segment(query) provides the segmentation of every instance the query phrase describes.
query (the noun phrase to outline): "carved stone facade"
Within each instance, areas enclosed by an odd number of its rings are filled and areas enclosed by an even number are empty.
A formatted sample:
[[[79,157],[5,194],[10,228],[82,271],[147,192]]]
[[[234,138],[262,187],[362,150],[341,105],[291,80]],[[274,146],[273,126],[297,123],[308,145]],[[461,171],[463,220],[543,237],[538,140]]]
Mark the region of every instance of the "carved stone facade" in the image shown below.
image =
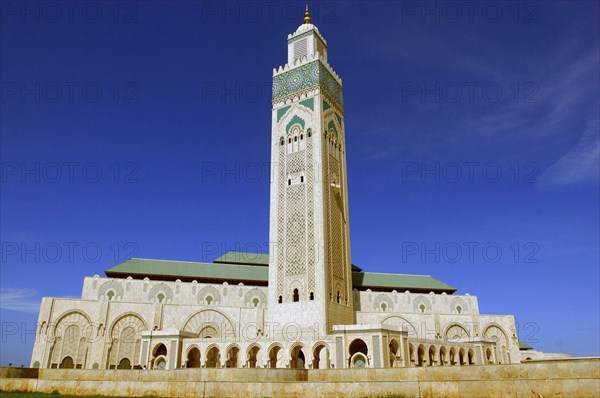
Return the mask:
[[[211,263],[190,263],[132,259],[107,271],[108,278],[85,277],[81,299],[44,298],[41,305],[37,335],[31,361],[31,367],[99,369],[226,367],[264,367],[315,368],[446,366],[511,363],[520,361],[514,318],[507,315],[480,315],[476,297],[453,295],[455,289],[428,276],[408,276],[412,282],[402,276],[364,273],[351,266],[345,128],[341,80],[328,63],[326,42],[314,25],[306,23],[288,38],[288,64],[274,71],[271,146],[272,177],[270,201],[270,254],[265,263],[218,261]],[[186,270],[174,274],[171,269]]]
[[[375,367],[432,366],[468,364],[470,351],[475,364],[520,362],[520,357],[513,316],[479,314],[476,296],[463,295],[360,291],[352,292],[357,325],[336,326],[331,334],[322,333],[318,328],[308,330],[293,320],[279,326],[269,319],[270,304],[267,300],[267,286],[232,285],[225,281],[219,285],[191,282],[94,277],[85,277],[81,299],[44,298],[41,307],[38,332],[31,363],[35,367],[69,367],[89,369],[113,369],[143,367],[172,369],[182,367],[281,367],[334,368],[356,366],[356,361],[363,360],[362,366]],[[349,346],[358,338],[365,343],[364,347]],[[420,305],[424,303],[428,307],[422,311]],[[459,314],[455,308],[460,305],[462,309]]]

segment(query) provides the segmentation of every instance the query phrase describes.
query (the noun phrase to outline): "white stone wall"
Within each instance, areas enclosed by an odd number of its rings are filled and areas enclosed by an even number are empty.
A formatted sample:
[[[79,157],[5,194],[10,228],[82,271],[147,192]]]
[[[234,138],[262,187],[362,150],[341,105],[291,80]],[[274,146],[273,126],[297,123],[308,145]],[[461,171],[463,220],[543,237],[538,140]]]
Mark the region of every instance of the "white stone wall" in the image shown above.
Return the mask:
[[[354,294],[357,324],[380,324],[397,326],[408,333],[410,338],[433,340],[456,340],[456,336],[468,340],[475,340],[486,339],[496,341],[498,363],[517,363],[520,357],[514,317],[510,315],[495,315],[479,314],[477,297],[468,295],[424,294],[401,292],[376,292],[368,290],[359,292],[355,289]],[[460,305],[460,313],[456,308]]]
[[[97,276],[84,278],[82,300],[94,300],[118,302],[149,303],[156,303],[161,302],[160,296],[162,293],[162,304],[178,304],[227,307],[229,306],[238,307],[267,308],[267,287],[246,286],[242,284],[230,285],[226,282],[219,284],[209,284],[193,282],[144,280],[134,279],[102,278]],[[108,300],[110,291],[114,293],[112,300]]]
[[[254,366],[271,366],[269,352],[279,346],[278,366],[290,366],[295,350],[302,349],[307,362],[312,363],[315,348],[326,347],[326,362],[333,365],[337,356],[334,336],[325,334],[323,325],[310,321],[318,318],[320,304],[316,301],[304,303],[302,312],[293,311],[296,307],[281,312],[282,316],[276,326],[269,319],[266,287],[222,284],[217,285],[191,282],[167,282],[144,280],[103,278],[85,277],[81,299],[44,298],[40,309],[37,337],[30,366],[48,367],[59,364],[66,355],[73,356],[74,366],[90,369],[115,367],[126,351],[131,358],[131,366],[142,365],[139,351],[142,331],[171,331],[197,335],[211,326],[219,332],[210,338],[183,339],[176,362],[179,367],[187,361],[187,351],[195,344],[205,361],[212,344],[219,348],[221,366],[226,366],[232,343],[239,349],[239,364],[249,367],[250,351],[255,346],[258,350],[253,361]],[[449,340],[456,345],[471,341],[491,340],[496,342],[495,357],[499,363],[519,363],[520,357],[513,316],[479,314],[477,298],[469,295],[421,294],[411,293],[359,291],[354,290],[357,325],[382,325],[407,332],[409,342],[426,342],[437,347]],[[127,327],[133,328],[137,334],[124,338]],[[387,363],[387,351],[382,349],[383,360]],[[342,353],[345,362],[349,359],[346,353]],[[461,305],[461,314],[455,308]],[[109,301],[109,291],[114,293]]]

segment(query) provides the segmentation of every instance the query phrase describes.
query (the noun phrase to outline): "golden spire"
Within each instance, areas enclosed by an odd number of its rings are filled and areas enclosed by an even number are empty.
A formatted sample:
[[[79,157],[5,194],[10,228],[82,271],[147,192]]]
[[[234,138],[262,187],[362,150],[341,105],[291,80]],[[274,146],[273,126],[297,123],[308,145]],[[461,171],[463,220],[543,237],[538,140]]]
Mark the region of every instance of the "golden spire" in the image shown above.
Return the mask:
[[[304,21],[304,24],[309,24],[311,23],[310,12],[309,14],[308,3],[306,6]]]

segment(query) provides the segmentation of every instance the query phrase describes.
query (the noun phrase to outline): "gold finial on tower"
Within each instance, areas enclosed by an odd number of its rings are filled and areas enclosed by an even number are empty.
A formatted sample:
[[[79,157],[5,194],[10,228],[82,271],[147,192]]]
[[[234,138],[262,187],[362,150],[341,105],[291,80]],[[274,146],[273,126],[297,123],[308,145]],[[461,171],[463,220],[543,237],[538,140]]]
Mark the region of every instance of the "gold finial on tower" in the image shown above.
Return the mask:
[[[304,24],[309,24],[311,23],[310,12],[309,14],[308,3],[306,6],[304,21]]]

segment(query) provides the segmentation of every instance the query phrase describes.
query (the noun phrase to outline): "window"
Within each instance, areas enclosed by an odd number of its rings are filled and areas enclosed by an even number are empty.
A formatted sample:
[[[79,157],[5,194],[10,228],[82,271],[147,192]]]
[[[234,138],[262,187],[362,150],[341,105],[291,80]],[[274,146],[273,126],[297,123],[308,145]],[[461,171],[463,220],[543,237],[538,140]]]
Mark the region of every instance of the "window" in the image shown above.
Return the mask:
[[[294,138],[295,143],[297,141],[298,139],[298,138],[296,135]]]
[[[311,291],[309,296],[310,300],[314,300],[314,293],[312,292]]]
[[[340,301],[341,296],[339,291],[337,291],[337,302],[339,305]]]
[[[299,300],[299,293],[298,289],[294,289],[293,294],[293,302],[298,302]]]
[[[424,313],[426,308],[424,304],[420,304],[419,308],[421,313]]]
[[[291,143],[291,136],[288,140],[288,143]]]
[[[462,308],[459,304],[456,308],[456,311],[459,313],[457,314],[461,314],[462,310]]]
[[[113,301],[112,300],[115,294],[114,291],[111,290],[107,292],[107,296],[109,301]]]
[[[301,183],[304,182],[304,177],[302,176],[301,175],[300,180]]]
[[[212,305],[211,304],[213,300],[212,296],[208,295],[205,300],[208,305]]]
[[[158,302],[161,303],[162,303],[165,298],[165,295],[163,293],[159,293],[157,296]]]
[[[285,142],[284,138],[282,136],[280,139],[280,145],[283,146]]]
[[[258,305],[260,302],[261,301],[257,298],[254,298],[252,301],[252,302],[254,306],[254,307],[258,307]]]
[[[292,185],[291,184],[291,179],[288,179],[288,186]]]
[[[381,303],[380,308],[381,306],[382,311],[385,312],[387,307],[386,303]]]
[[[278,303],[282,303],[283,302],[281,294],[278,298]]]
[[[303,134],[300,135],[300,140],[303,140]]]

